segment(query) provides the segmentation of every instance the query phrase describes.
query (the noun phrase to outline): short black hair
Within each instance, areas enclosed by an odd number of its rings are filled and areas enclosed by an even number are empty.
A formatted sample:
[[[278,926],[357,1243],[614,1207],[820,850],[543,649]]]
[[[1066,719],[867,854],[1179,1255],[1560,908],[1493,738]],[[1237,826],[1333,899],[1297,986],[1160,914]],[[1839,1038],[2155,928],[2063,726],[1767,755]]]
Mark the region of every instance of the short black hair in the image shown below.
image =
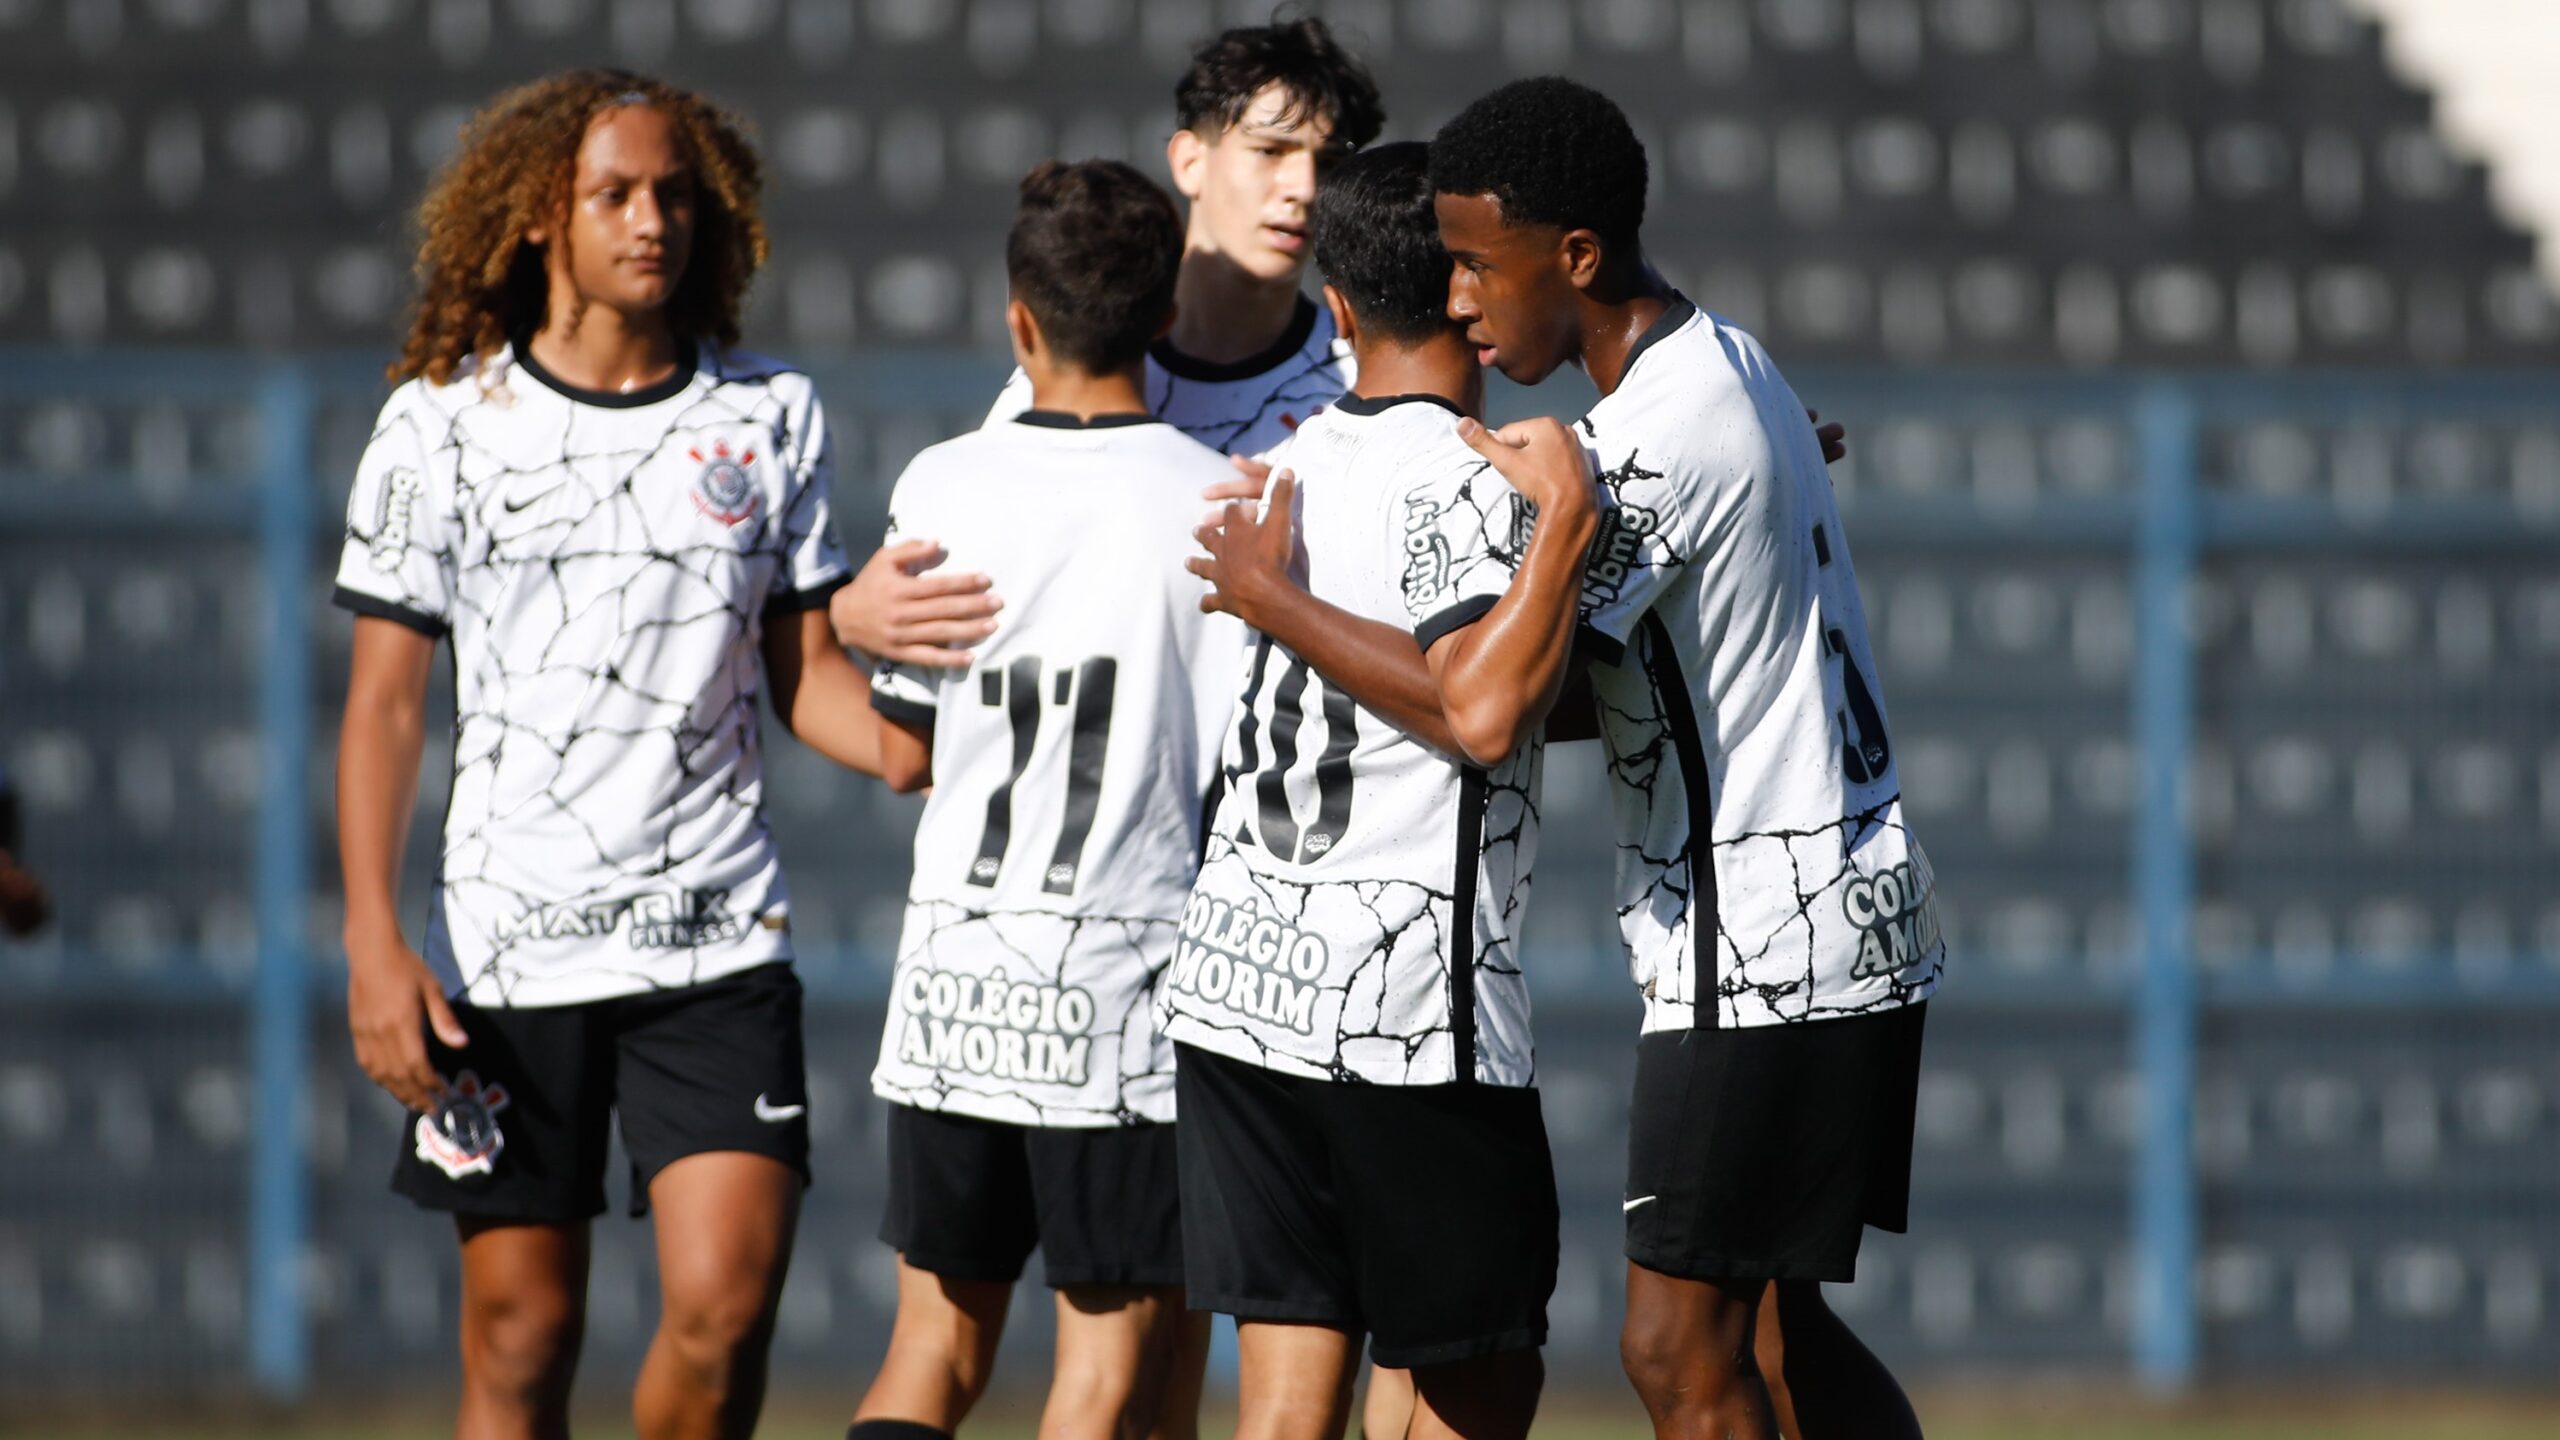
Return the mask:
[[[1365,145],[1377,136],[1386,119],[1375,81],[1364,64],[1341,45],[1321,18],[1282,19],[1277,14],[1269,25],[1229,29],[1196,50],[1190,66],[1175,89],[1179,126],[1211,138],[1238,122],[1256,94],[1277,82],[1291,100],[1286,116],[1293,121],[1321,117],[1330,122],[1330,142],[1347,149]]]
[[[1013,295],[1031,311],[1047,344],[1065,361],[1097,374],[1117,370],[1140,360],[1171,312],[1184,231],[1172,198],[1140,172],[1118,161],[1092,160],[1070,163],[1050,160],[1035,166],[1021,182],[1017,215],[1006,245],[1007,273]]]
[[[1314,257],[1325,281],[1344,297],[1362,326],[1395,341],[1412,342],[1431,338],[1450,326],[1445,307],[1452,261],[1439,240],[1426,144],[1405,140],[1344,157],[1325,169],[1319,181],[1311,218]]]
[[[1600,92],[1561,77],[1548,76],[1512,81],[1473,102],[1441,128],[1430,147],[1431,180],[1438,193],[1494,196],[1506,221],[1590,229],[1608,243],[1635,244],[1644,214],[1647,179],[1646,153],[1620,108]]]

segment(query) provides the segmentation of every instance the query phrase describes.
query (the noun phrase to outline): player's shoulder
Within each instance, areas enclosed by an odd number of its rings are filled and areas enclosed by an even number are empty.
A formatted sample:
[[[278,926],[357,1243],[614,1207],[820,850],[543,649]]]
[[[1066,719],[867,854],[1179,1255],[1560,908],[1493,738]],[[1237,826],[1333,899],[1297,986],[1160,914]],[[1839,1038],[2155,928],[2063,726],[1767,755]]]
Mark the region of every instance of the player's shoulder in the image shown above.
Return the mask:
[[[806,371],[784,359],[739,347],[724,347],[709,341],[699,342],[697,364],[705,379],[718,388],[769,394],[780,403],[793,408],[815,398],[816,385]]]
[[[1587,435],[1604,443],[1647,446],[1669,460],[1683,454],[1709,463],[1737,448],[1765,446],[1763,402],[1785,384],[1758,339],[1726,319],[1683,302],[1677,314],[1667,316],[1640,343],[1618,388],[1595,404],[1582,427]]]
[[[1387,482],[1412,481],[1454,470],[1471,471],[1485,464],[1456,432],[1462,412],[1454,405],[1433,397],[1389,397],[1383,401],[1348,395],[1302,427],[1292,446],[1301,453],[1330,452],[1337,462]]]

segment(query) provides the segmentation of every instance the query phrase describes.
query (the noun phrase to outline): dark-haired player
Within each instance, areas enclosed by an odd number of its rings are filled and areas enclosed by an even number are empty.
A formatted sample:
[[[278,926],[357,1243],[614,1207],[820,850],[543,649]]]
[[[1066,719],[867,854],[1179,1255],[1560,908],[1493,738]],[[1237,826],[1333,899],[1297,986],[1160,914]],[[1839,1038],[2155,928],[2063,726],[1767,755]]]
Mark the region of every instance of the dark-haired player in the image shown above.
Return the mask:
[[[1513,82],[1468,106],[1432,142],[1431,170],[1442,237],[1454,260],[1447,307],[1487,363],[1530,385],[1567,363],[1582,365],[1603,397],[1580,423],[1610,496],[1583,593],[1617,818],[1622,934],[1646,1002],[1632,1114],[1626,1214],[1630,1296],[1622,1351],[1659,1436],[1772,1434],[1822,1436],[1917,1435],[1910,1406],[1890,1376],[1822,1303],[1819,1282],[1851,1280],[1863,1228],[1904,1229],[1922,1018],[1943,962],[1928,861],[1904,825],[1892,748],[1846,538],[1805,411],[1754,338],[1681,298],[1648,264],[1639,238],[1646,184],[1645,154],[1615,104],[1583,86],[1553,78]]]
[[[1597,503],[1580,448],[1550,420],[1541,453],[1514,452],[1469,428],[1525,487],[1530,510],[1458,430],[1482,402],[1482,375],[1462,334],[1442,313],[1448,261],[1436,238],[1425,147],[1410,142],[1342,159],[1325,177],[1314,219],[1327,305],[1361,362],[1355,391],[1300,428],[1279,453],[1269,518],[1202,532],[1212,557],[1192,567],[1221,587],[1212,602],[1260,627],[1224,758],[1225,791],[1160,1006],[1181,1049],[1183,1211],[1192,1304],[1237,1316],[1242,1366],[1239,1432],[1275,1440],[1330,1440],[1342,1432],[1363,1333],[1379,1366],[1409,1371],[1415,1400],[1402,1434],[1525,1435],[1535,1409],[1557,1253],[1556,1201],[1516,943],[1536,847],[1541,724],[1563,683]],[[1420,648],[1429,665],[1417,694],[1340,637],[1382,629],[1368,646]],[[1293,513],[1306,553],[1303,589],[1285,578]]]
[[[1147,350],[1143,392],[1151,412],[1224,454],[1258,456],[1343,392],[1351,378],[1350,354],[1326,315],[1300,289],[1308,254],[1307,217],[1320,160],[1372,141],[1384,120],[1374,81],[1320,19],[1309,17],[1227,30],[1199,48],[1175,89],[1177,128],[1166,155],[1175,185],[1188,201],[1174,325]],[[969,647],[994,630],[996,603],[985,576],[944,566],[932,531],[914,531],[874,556],[833,608],[841,641],[884,658],[919,664],[966,665]],[[994,403],[989,423],[1001,422],[1030,403],[1027,375],[1017,372]],[[1259,489],[1230,475],[1215,487],[1217,499]]]
[[[420,296],[396,378],[354,482],[336,600],[357,615],[337,777],[350,1025],[364,1071],[411,1109],[393,1188],[456,1219],[462,1255],[460,1436],[562,1435],[583,1324],[591,1218],[604,1210],[609,1128],[618,1115],[636,1193],[655,1214],[662,1315],[632,1402],[642,1437],[747,1436],[762,1404],[767,1349],[807,1170],[806,1094],[786,888],[761,805],[759,691],[800,739],[848,765],[880,766],[865,680],[831,641],[823,606],[847,571],[829,530],[829,437],[807,377],[735,347],[742,292],[765,254],[757,160],[734,121],[696,95],[628,72],[579,70],[510,90],[479,113],[421,207]],[[433,907],[416,951],[395,914],[398,863],[416,792],[428,671],[439,637],[452,644],[457,700],[454,770]]]
[[[919,1440],[956,1431],[984,1389],[1015,1281],[1034,1247],[1057,1294],[1057,1360],[1041,1434],[1094,1439],[1193,1432],[1207,1328],[1186,1313],[1175,1163],[1173,1052],[1149,1013],[1200,857],[1202,808],[1243,647],[1240,626],[1200,612],[1198,583],[1183,571],[1197,495],[1228,472],[1219,455],[1148,412],[1144,353],[1172,318],[1181,228],[1171,197],[1125,164],[1046,162],[1027,176],[1006,252],[1011,342],[1032,390],[1030,408],[919,454],[894,490],[891,533],[933,533],[954,557],[1029,600],[963,671],[884,665],[874,692],[892,784],[933,787],[915,836],[915,865],[873,1089],[889,1103],[890,1198],[881,1238],[899,1251],[899,1305],[888,1357],[858,1409],[851,1440]]]

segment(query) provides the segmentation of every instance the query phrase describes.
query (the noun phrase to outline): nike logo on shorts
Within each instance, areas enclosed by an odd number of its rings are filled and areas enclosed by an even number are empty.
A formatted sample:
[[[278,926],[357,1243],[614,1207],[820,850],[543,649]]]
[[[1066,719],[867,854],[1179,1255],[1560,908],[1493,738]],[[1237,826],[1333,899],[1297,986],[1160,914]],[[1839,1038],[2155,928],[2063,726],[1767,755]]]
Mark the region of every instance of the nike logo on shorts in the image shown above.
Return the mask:
[[[1653,1202],[1658,1197],[1654,1195],[1648,1195],[1625,1201],[1622,1206],[1622,1212],[1630,1213],[1642,1206]]]
[[[778,1106],[769,1104],[765,1094],[759,1093],[752,1104],[756,1118],[766,1123],[780,1123],[805,1115],[807,1107],[804,1102]]]

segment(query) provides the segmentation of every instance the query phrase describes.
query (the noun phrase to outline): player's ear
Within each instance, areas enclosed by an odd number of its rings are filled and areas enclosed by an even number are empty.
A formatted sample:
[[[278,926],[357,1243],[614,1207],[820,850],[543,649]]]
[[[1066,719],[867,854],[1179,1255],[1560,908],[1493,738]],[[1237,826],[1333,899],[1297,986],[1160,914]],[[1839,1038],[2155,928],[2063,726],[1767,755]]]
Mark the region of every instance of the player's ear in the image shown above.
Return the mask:
[[[1152,339],[1159,340],[1164,339],[1170,333],[1180,313],[1178,303],[1168,301],[1162,319],[1156,328]]]
[[[1027,305],[1017,298],[1008,298],[1005,315],[1007,330],[1016,361],[1028,370],[1044,348],[1036,319]]]
[[[1168,168],[1176,189],[1188,200],[1198,202],[1203,188],[1202,176],[1210,142],[1196,131],[1186,128],[1175,132],[1167,142]]]
[[[1358,342],[1356,317],[1344,296],[1332,284],[1324,284],[1321,289],[1322,298],[1333,319],[1336,333],[1345,344],[1356,347]]]
[[[1567,280],[1578,290],[1588,290],[1598,277],[1604,258],[1602,243],[1596,233],[1588,229],[1578,228],[1563,233],[1559,241],[1559,261]]]

